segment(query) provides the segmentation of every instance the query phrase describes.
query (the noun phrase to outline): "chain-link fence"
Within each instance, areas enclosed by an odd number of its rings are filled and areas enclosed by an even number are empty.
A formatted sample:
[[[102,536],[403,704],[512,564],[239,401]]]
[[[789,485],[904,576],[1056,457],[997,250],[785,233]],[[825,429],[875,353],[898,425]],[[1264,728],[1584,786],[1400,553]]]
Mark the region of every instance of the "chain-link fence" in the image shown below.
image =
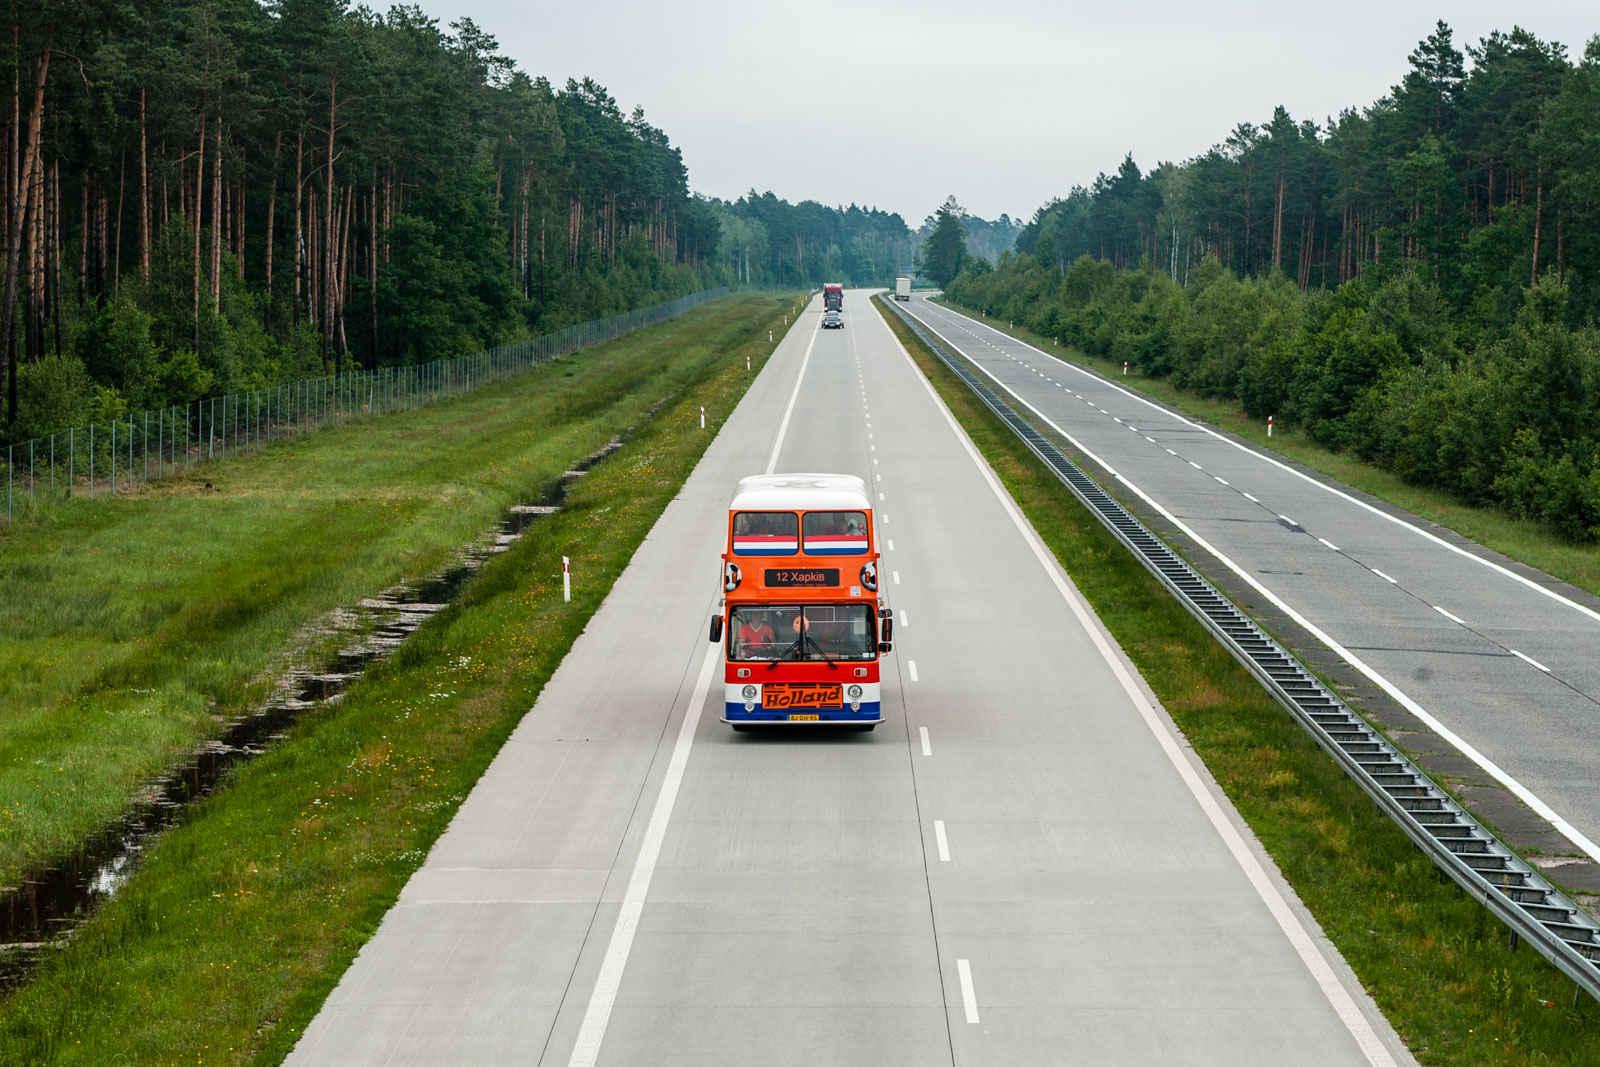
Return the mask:
[[[7,447],[6,521],[11,522],[16,510],[46,496],[113,494],[209,460],[255,449],[279,439],[368,416],[415,409],[447,396],[458,395],[591,345],[618,339],[635,329],[668,321],[703,302],[729,293],[722,287],[459,358],[420,365],[360,370],[217,397],[70,429]]]

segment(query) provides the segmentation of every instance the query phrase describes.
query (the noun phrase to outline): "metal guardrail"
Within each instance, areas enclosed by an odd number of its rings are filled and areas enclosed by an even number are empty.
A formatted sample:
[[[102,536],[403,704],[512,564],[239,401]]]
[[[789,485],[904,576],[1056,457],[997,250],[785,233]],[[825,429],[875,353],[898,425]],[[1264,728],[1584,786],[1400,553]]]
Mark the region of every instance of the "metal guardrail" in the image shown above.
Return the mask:
[[[205,461],[259,448],[278,439],[379,414],[412,409],[519,373],[531,367],[591,345],[618,339],[635,329],[671,320],[700,303],[729,293],[728,287],[719,287],[462,357],[416,365],[357,370],[118,417],[7,446],[5,522],[11,523],[18,502],[30,504],[39,496],[110,495]]]
[[[1513,944],[1523,939],[1588,993],[1600,1000],[1600,924],[1489,832],[1477,820],[1287,651],[1079,468],[967,365],[967,360],[952,355],[911,316],[891,302],[890,306],[936,357],[958,376],[1201,623],[1242,663],[1342,768],[1440,869],[1509,927]]]

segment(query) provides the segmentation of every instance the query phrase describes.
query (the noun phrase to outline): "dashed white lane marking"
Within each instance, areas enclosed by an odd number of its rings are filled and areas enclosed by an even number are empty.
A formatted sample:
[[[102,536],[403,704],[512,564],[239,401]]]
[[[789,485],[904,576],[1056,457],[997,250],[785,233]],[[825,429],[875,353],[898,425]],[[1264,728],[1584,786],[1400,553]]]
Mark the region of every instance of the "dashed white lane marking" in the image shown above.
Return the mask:
[[[872,461],[874,465],[878,465],[879,461],[875,456],[872,460]]]
[[[1390,576],[1384,572],[1373,567],[1372,572],[1384,580],[1392,584],[1398,584],[1396,579]]]
[[[907,663],[909,676],[912,682],[919,681],[915,660],[908,660]]]
[[[1147,435],[1146,434],[1145,439],[1151,443],[1156,443],[1154,438]]]
[[[1337,545],[1334,544],[1326,539],[1319,536],[1317,540],[1333,551],[1340,551]]]
[[[894,584],[900,584],[900,577],[897,571],[893,571],[892,576]]]
[[[875,477],[876,480],[881,482],[881,478],[882,478],[881,474],[876,474]]]
[[[1434,610],[1457,624],[1465,626],[1465,621],[1442,607],[1435,605]]]
[[[950,855],[948,841],[944,822],[940,820],[934,820],[934,828],[938,854],[940,862],[950,862]]]
[[[922,755],[932,757],[930,736],[927,726],[920,726],[919,731]]]
[[[1396,1067],[1394,1059],[1323,956],[1315,940],[1289,906],[1180,749],[1171,729],[1164,726],[1078,595],[1067,584],[1056,563],[925,378],[920,381],[1059,594],[1067,604],[1189,790],[1331,1006],[1372,1067]],[[1127,480],[1123,481],[1144,501],[1216,557],[1270,601],[1332,648],[1338,644],[1262,585],[1183,522]],[[1083,446],[1013,391],[1012,396],[1079,448]],[[1421,718],[1428,714],[1413,702],[1401,700]],[[914,360],[895,339],[905,361],[915,369]],[[1112,470],[1108,464],[1085,449],[1092,461]],[[1348,661],[1355,659],[1345,648],[1335,648]],[[975,996],[969,1020],[976,1020]],[[1442,724],[1429,723],[1443,734]],[[1451,737],[1459,748],[1466,743]],[[958,960],[958,970],[966,963]]]
[[[1295,521],[1283,514],[1279,514],[1278,518],[1285,523],[1292,527],[1298,525]]]
[[[1242,495],[1247,499],[1255,503],[1260,503],[1259,498],[1258,498],[1251,494],[1246,492],[1242,492]]]
[[[908,618],[906,609],[901,609],[900,614],[900,625],[904,627],[908,626]]]
[[[1514,649],[1510,649],[1512,654],[1533,666],[1542,672],[1549,673],[1550,669],[1542,664],[1521,652]]]
[[[893,551],[894,549],[894,544],[892,539],[887,539],[887,546],[888,550]]]
[[[1191,460],[1188,464],[1195,469],[1199,470],[1203,469],[1201,465],[1196,462]]]
[[[884,493],[880,491],[878,494],[878,498],[881,503],[884,499]]]
[[[1216,481],[1221,484],[1225,486],[1229,486],[1231,484],[1223,478],[1217,476],[1213,476]]]
[[[1168,448],[1164,450],[1170,455],[1176,456],[1177,454],[1173,449]]]
[[[800,367],[797,379],[780,423],[777,435],[772,447],[765,473],[770,475],[774,472],[786,433],[805,375],[814,344],[820,333],[820,326],[813,331]]]
[[[965,1015],[965,1021],[969,1024],[977,1024],[979,1020],[976,998],[969,961],[965,959],[958,959],[957,964],[959,980]]]
[[[569,1063],[569,1067],[592,1067],[596,1062],[646,899],[653,871],[665,836],[700,717],[718,661],[720,649],[714,645],[708,650],[694,687],[625,894]]]

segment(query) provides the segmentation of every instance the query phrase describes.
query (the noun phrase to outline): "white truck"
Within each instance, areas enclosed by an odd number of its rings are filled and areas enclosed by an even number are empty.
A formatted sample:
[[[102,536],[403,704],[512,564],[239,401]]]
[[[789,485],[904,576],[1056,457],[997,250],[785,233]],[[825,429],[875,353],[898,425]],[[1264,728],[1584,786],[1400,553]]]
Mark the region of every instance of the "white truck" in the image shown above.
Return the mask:
[[[911,278],[902,276],[896,278],[895,300],[910,301]]]

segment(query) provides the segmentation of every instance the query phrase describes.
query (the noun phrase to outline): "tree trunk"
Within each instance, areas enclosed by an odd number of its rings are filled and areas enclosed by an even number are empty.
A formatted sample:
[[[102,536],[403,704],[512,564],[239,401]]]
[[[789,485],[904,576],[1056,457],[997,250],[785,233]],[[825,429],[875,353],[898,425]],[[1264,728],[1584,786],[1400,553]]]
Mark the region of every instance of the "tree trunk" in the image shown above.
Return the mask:
[[[223,151],[222,118],[219,107],[217,118],[217,134],[213,164],[211,245],[210,254],[210,292],[214,313],[220,314],[221,254],[224,227],[223,222],[224,194],[222,175],[222,159]]]
[[[148,283],[150,271],[150,210],[148,172],[145,87],[141,84],[139,110],[139,210],[138,227],[139,257],[142,281]]]
[[[278,178],[278,166],[282,143],[282,133],[281,129],[276,132],[265,229],[265,304],[264,313],[266,325],[270,325],[273,281],[273,256],[275,240],[275,221],[276,189]]]
[[[1543,165],[1537,169],[1536,203],[1532,253],[1532,275],[1530,284],[1536,286],[1539,279],[1539,268],[1542,228],[1543,178]]]
[[[293,289],[292,322],[297,326],[300,320],[300,305],[302,285],[303,239],[303,221],[302,217],[304,192],[303,183],[304,129],[297,132],[297,146],[295,180],[295,199],[293,245]],[[324,359],[324,372],[327,364]]]
[[[7,392],[6,424],[8,428],[15,427],[18,415],[17,353],[15,339],[17,288],[23,230],[26,219],[27,202],[24,198],[14,197],[8,227],[8,243],[4,303],[0,311],[0,344],[6,352]],[[28,139],[22,162],[22,169],[31,172],[39,152],[39,142],[48,69],[52,53],[52,46],[48,42],[37,61],[33,102],[29,114]],[[19,105],[14,100],[14,112]]]
[[[199,144],[196,161],[196,181],[190,218],[193,230],[193,263],[192,294],[193,348],[197,355],[200,351],[201,253],[202,247],[201,206],[203,202],[203,188],[207,118],[204,106],[201,114]]]
[[[329,119],[325,186],[326,194],[322,280],[323,344],[326,351],[333,344],[334,316],[335,243],[337,236],[334,172],[338,79],[333,77],[330,82]]]

